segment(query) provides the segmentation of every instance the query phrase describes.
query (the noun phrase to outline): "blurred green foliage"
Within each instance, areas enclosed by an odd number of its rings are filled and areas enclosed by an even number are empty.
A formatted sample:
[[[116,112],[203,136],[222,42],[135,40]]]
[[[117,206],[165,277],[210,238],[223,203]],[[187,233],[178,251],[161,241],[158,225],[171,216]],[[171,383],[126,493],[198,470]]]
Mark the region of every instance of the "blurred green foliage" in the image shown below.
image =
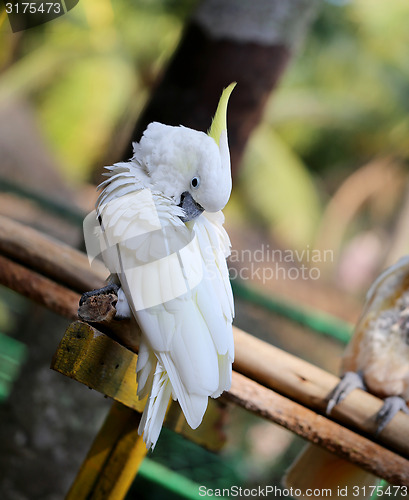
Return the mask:
[[[408,85],[409,67],[407,53],[409,34],[405,20],[409,13],[409,4],[401,0],[388,2],[357,0],[341,8],[330,6],[324,8],[308,38],[308,42],[286,74],[283,85],[271,102],[267,118],[306,161],[311,170],[322,172],[343,164],[354,166],[375,155],[393,153],[408,156],[407,138],[408,131]]]
[[[272,232],[279,246],[300,248],[320,242],[328,225],[347,227],[347,234],[337,237],[334,244],[377,225],[389,227],[397,213],[402,192],[377,197],[375,211],[372,205],[376,196],[366,199],[364,195],[352,222],[325,218],[328,204],[344,181],[363,165],[377,158],[394,158],[405,178],[408,153],[409,109],[408,91],[409,61],[407,54],[409,35],[406,24],[409,13],[409,4],[404,0],[381,1],[357,0],[353,2],[323,2],[321,10],[304,44],[294,56],[277,90],[268,102],[263,122],[250,142],[232,198],[229,211],[249,217]],[[0,28],[0,104],[16,96],[28,98],[36,111],[38,121],[48,144],[69,183],[90,180],[92,171],[104,162],[106,151],[120,151],[121,132],[135,122],[154,84],[176,47],[187,17],[196,4],[196,0],[146,0],[135,2],[100,0],[81,1],[68,15],[18,35],[11,33],[6,18]],[[385,215],[380,222],[376,218],[382,211]]]
[[[145,102],[151,87],[165,63],[173,52],[179,39],[185,17],[195,2],[187,0],[180,2],[156,0],[152,1],[127,2],[123,0],[89,0],[80,2],[68,15],[20,34],[12,34],[6,20],[0,29],[0,62],[8,63],[7,55],[13,50],[13,44],[18,43],[18,51],[12,65],[2,72],[0,84],[0,103],[17,95],[30,98],[37,112],[39,124],[50,147],[69,182],[87,180],[96,162],[102,158],[121,118],[129,112],[135,119]]]
[[[293,58],[277,90],[268,102],[263,121],[250,140],[228,210],[263,226],[274,235],[277,245],[300,248],[314,244],[327,228],[347,227],[349,239],[365,230],[380,227],[388,232],[399,212],[401,191],[393,191],[399,183],[386,184],[371,197],[356,201],[357,211],[346,221],[329,209],[342,186],[349,189],[345,183],[358,170],[375,159],[392,158],[396,167],[390,174],[407,180],[409,117],[409,31],[407,27],[409,4],[406,0],[357,0],[341,2],[325,2],[304,44]],[[12,99],[25,99],[33,108],[45,139],[67,181],[74,184],[89,180],[93,171],[104,159],[104,154],[118,140],[118,132],[136,120],[156,81],[176,47],[188,14],[196,4],[196,0],[140,0],[132,2],[124,0],[81,0],[75,8],[61,18],[23,33],[13,34],[4,15],[0,15],[0,106]],[[0,331],[10,327],[13,319],[0,298]],[[331,248],[340,237],[325,241]]]
[[[6,401],[12,389],[13,384],[19,375],[21,365],[26,359],[28,354],[26,345],[12,337],[15,332],[22,315],[26,312],[26,300],[14,292],[3,287],[0,287],[0,403]]]
[[[13,383],[19,374],[21,364],[23,363],[27,355],[26,346],[22,343],[0,332],[0,403],[6,400],[10,394]]]
[[[277,91],[273,94],[267,106],[264,123],[254,135],[247,153],[236,195],[244,199],[251,216],[259,216],[275,234],[279,244],[299,247],[314,243],[328,202],[344,180],[357,169],[375,158],[391,157],[397,162],[405,175],[408,156],[409,114],[409,60],[407,56],[409,3],[402,0],[388,2],[358,0],[338,5],[325,3],[304,45],[290,64]],[[380,220],[356,216],[359,223],[354,231],[376,227]],[[399,205],[399,193],[395,193],[394,210],[384,221],[386,227],[391,227]],[[377,215],[388,210],[387,201],[382,207],[382,193],[379,194]],[[338,221],[334,218],[332,225],[337,226]]]
[[[245,202],[255,210],[262,221],[269,225],[274,224],[275,234],[283,241],[288,241],[295,245],[301,247],[305,242],[309,241],[319,219],[320,206],[318,193],[308,171],[300,159],[274,129],[266,124],[261,124],[253,135],[246,151],[243,161],[242,177],[245,188]],[[287,210],[290,205],[291,210]]]

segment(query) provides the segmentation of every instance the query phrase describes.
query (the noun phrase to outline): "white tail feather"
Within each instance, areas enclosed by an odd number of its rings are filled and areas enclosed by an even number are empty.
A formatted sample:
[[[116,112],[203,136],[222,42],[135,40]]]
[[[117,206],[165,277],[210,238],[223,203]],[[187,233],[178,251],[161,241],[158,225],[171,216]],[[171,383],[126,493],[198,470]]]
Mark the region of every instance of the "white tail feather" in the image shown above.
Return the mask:
[[[168,375],[166,373],[158,363],[153,379],[151,393],[146,404],[138,430],[139,435],[142,435],[148,449],[154,449],[161,430],[168,404],[172,394],[172,390]]]
[[[137,364],[136,368],[137,378],[138,387],[137,392],[139,398],[142,399],[148,395],[151,391],[152,385],[157,363],[157,359],[153,352],[145,342],[141,339],[138,356]]]

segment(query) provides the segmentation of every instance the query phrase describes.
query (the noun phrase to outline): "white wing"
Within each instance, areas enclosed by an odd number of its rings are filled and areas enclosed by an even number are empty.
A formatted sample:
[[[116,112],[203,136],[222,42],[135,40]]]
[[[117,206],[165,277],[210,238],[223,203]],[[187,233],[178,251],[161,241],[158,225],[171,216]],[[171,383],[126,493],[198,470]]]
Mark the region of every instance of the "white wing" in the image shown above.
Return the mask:
[[[179,217],[181,212],[171,199],[152,193],[154,207],[146,197],[145,203],[140,190],[132,192],[132,188],[119,198],[110,195],[118,189],[108,183],[111,191],[106,196],[102,193],[99,209],[107,248],[104,254],[105,263],[111,272],[117,274],[132,311],[143,333],[137,367],[138,377],[138,395],[151,394],[143,419],[144,437],[149,445],[155,443],[160,430],[169,395],[178,400],[190,426],[195,429],[200,423],[206,409],[208,396],[216,397],[231,386],[231,367],[234,355],[232,330],[233,302],[226,261],[230,243],[227,235],[222,226],[223,214],[202,214],[194,223],[184,224]]]

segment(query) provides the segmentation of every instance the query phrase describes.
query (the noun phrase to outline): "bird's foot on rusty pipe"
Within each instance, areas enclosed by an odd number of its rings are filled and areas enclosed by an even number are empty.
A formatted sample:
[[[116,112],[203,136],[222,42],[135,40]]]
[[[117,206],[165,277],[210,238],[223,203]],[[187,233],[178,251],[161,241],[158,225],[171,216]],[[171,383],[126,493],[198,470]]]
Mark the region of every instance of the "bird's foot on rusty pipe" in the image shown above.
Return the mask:
[[[406,401],[402,397],[398,396],[391,396],[384,399],[384,403],[382,407],[376,416],[376,421],[378,425],[376,432],[377,437],[380,433],[399,411],[401,410],[409,415],[409,410]]]
[[[326,410],[326,414],[330,414],[334,407],[344,400],[347,395],[355,389],[367,390],[364,381],[362,372],[357,372],[347,371],[343,376],[338,384],[330,394]]]

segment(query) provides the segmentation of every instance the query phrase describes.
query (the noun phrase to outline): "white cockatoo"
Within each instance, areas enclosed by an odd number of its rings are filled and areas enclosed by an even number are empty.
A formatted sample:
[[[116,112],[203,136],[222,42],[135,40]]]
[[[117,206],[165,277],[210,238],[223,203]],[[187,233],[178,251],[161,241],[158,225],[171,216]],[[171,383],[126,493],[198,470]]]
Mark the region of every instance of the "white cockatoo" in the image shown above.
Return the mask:
[[[139,428],[148,449],[154,448],[160,432],[170,398],[178,401],[189,425],[194,429],[199,426],[206,410],[209,396],[216,398],[230,388],[234,350],[232,330],[234,307],[226,259],[230,253],[230,241],[223,227],[224,217],[221,211],[228,201],[232,185],[226,121],[227,103],[235,84],[231,84],[223,92],[209,132],[205,133],[182,127],[169,126],[154,122],[147,127],[139,143],[134,143],[134,154],[132,160],[107,167],[107,180],[100,185],[101,192],[97,205],[103,259],[111,274],[110,281],[118,295],[117,316],[134,318],[140,327],[141,334],[137,366],[138,398],[148,397]]]

